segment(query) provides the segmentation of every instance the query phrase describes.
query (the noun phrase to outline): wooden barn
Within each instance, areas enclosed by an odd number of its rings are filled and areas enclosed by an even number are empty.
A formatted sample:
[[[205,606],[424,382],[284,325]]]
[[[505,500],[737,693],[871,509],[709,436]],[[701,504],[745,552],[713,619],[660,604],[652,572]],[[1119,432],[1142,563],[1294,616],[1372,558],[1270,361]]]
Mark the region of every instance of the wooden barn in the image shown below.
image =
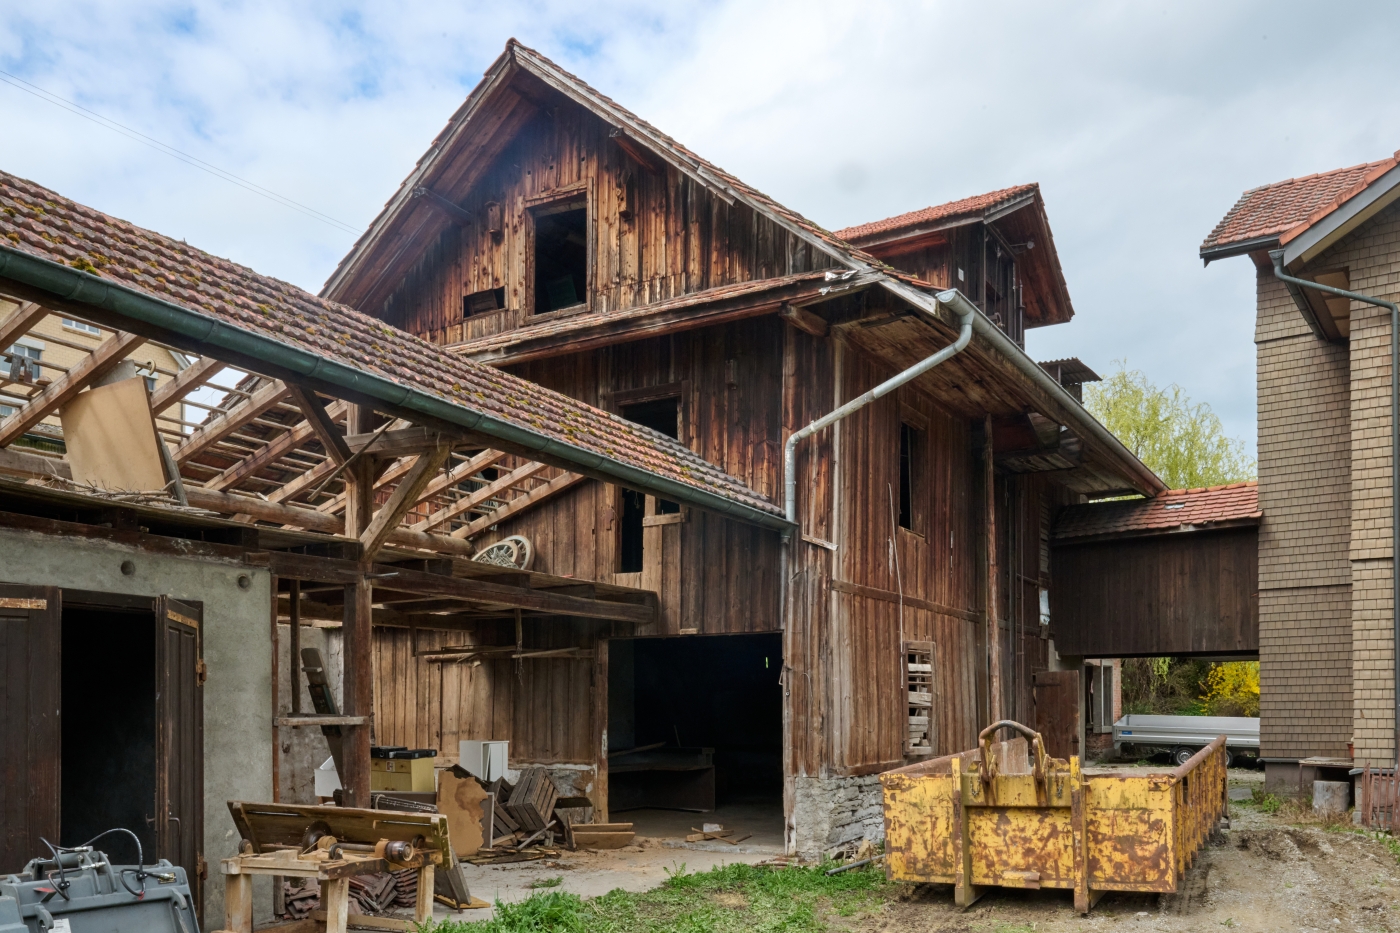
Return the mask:
[[[445,348],[668,436],[783,509],[786,527],[748,521],[617,483],[500,469],[494,483],[520,505],[471,521],[463,512],[428,524],[482,545],[523,537],[533,545],[533,570],[577,581],[581,591],[608,584],[657,594],[657,618],[636,625],[524,618],[523,644],[580,655],[448,664],[423,652],[461,640],[422,617],[413,628],[376,628],[375,741],[452,750],[460,739],[509,740],[512,763],[539,762],[576,775],[600,809],[767,799],[792,850],[821,851],[880,831],[875,774],[915,758],[966,749],[991,719],[1077,716],[1077,659],[1059,659],[1049,639],[1050,521],[1059,507],[1091,497],[1165,491],[1162,483],[1081,407],[1078,384],[1093,375],[1075,360],[1041,368],[1024,353],[1025,329],[1067,322],[1073,313],[1038,186],[1028,184],[830,234],[713,165],[535,52],[511,41],[328,282],[322,295]],[[945,349],[946,360],[886,392],[883,383]],[[874,390],[867,403],[813,433],[802,429]],[[1055,753],[1070,754],[1078,738],[1068,729]]]

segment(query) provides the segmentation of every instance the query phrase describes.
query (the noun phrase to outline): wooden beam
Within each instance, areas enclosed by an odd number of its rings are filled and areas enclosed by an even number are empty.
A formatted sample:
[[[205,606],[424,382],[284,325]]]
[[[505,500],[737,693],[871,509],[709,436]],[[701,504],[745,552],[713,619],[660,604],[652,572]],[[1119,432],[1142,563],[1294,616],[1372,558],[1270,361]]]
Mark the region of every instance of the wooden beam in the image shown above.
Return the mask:
[[[827,321],[819,316],[801,307],[786,303],[780,307],[779,316],[790,323],[798,329],[816,337],[825,337],[829,331],[829,325]]]
[[[381,433],[376,432],[348,435],[343,439],[349,451],[365,456],[384,457],[401,457],[434,449],[445,442],[459,445],[471,443],[467,435],[448,433],[420,426],[412,426],[406,428],[389,430]]]
[[[344,464],[352,453],[346,444],[345,438],[339,431],[334,421],[334,417],[320,401],[315,393],[293,384],[288,386],[290,397],[302,412],[306,420],[306,424],[315,434],[331,459],[338,465]],[[336,403],[338,412],[343,412],[345,403]]]
[[[989,658],[989,713],[991,722],[999,722],[1003,717],[1001,635],[999,620],[999,585],[998,544],[996,520],[995,467],[992,417],[987,415],[984,422],[985,446],[983,451],[985,496],[984,509],[986,556],[986,634]]]
[[[398,527],[403,518],[418,502],[422,491],[447,459],[451,451],[450,445],[444,444],[433,450],[419,455],[409,472],[401,481],[387,502],[381,506],[367,528],[359,537],[363,550],[362,559],[373,560],[387,540],[389,534]]]
[[[223,490],[237,487],[246,478],[269,466],[316,436],[315,427],[308,422],[302,422],[279,435],[252,454],[224,470],[221,474],[204,483],[207,488]],[[338,417],[345,411],[346,403],[338,402],[329,407],[327,414],[328,418]],[[332,464],[325,472],[330,472],[336,465],[333,458],[325,462]]]
[[[147,342],[144,336],[117,331],[63,375],[36,395],[18,411],[0,423],[0,447],[8,446],[80,392],[91,383],[105,375],[138,347]]]
[[[587,477],[568,471],[525,495],[516,498],[496,510],[469,523],[465,531],[460,537],[471,538],[490,527],[538,506],[549,499],[570,488]]]
[[[344,588],[343,641],[343,683],[344,713],[348,716],[372,716],[374,692],[373,685],[372,592],[370,581],[362,574]],[[367,808],[370,804],[370,725],[346,726],[343,750],[346,774],[342,775],[344,791],[343,806]]]
[[[631,622],[637,624],[648,624],[655,621],[655,606],[651,604],[626,603],[557,594],[550,591],[483,582],[477,579],[448,576],[411,571],[384,565],[376,565],[376,570],[395,574],[381,581],[381,586],[428,596],[435,595],[482,603],[501,605],[553,614]]]
[[[280,380],[270,380],[265,382],[247,398],[225,411],[220,412],[191,434],[173,453],[176,462],[182,464],[191,458],[206,451],[212,446],[246,425],[281,402],[287,395],[287,385]]]
[[[327,534],[345,534],[344,520],[339,516],[301,507],[187,485],[186,490],[190,505],[227,515],[246,515],[255,520],[287,525]],[[421,532],[399,526],[389,533],[386,543],[466,557],[474,556],[475,551],[469,543],[449,536]]]
[[[478,506],[513,485],[526,479],[547,468],[547,464],[530,462],[437,512],[413,526],[416,531],[428,531]],[[465,534],[455,536],[464,538]]]
[[[48,309],[35,302],[22,302],[0,325],[0,351],[6,351],[21,337],[48,315]]]
[[[316,487],[339,466],[333,460],[327,459],[267,495],[270,501],[281,503],[289,501],[303,492]],[[340,500],[343,511],[343,495]]]
[[[208,357],[202,357],[183,370],[173,379],[156,387],[151,396],[151,407],[153,414],[158,415],[180,400],[187,394],[205,384],[227,366],[224,362]]]

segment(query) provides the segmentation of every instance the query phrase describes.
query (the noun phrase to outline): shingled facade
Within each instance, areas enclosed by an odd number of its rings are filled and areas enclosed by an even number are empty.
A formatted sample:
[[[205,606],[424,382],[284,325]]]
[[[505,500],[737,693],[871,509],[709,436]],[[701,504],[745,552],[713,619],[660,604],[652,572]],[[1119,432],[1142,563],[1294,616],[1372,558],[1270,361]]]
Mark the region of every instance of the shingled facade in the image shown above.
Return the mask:
[[[1283,249],[1288,274],[1387,300],[1400,299],[1400,216],[1397,159],[1390,159],[1264,186],[1246,192],[1200,248],[1205,262],[1246,253],[1256,262],[1259,498],[1264,517],[1259,536],[1259,588],[1262,748],[1279,775],[1292,771],[1292,760],[1312,756],[1354,758],[1357,765],[1393,763],[1395,756],[1391,520],[1390,324],[1384,309],[1307,289],[1293,290],[1275,276],[1269,251]]]

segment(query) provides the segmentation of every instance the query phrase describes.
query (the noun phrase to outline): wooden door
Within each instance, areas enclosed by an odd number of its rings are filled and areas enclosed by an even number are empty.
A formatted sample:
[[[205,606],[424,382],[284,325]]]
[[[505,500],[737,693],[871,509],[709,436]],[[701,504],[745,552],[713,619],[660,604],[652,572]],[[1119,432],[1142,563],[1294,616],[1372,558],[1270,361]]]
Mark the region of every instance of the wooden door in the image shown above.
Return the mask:
[[[58,843],[60,831],[61,765],[61,593],[56,587],[0,585],[0,875],[19,871],[29,859],[48,852],[39,837]]]
[[[1047,753],[1053,757],[1067,759],[1073,755],[1080,755],[1079,741],[1079,714],[1080,676],[1078,671],[1046,671],[1034,673],[1035,727],[1045,741]]]
[[[156,816],[157,855],[185,869],[196,906],[201,903],[200,870],[202,865],[203,815],[202,666],[200,634],[202,619],[202,606],[163,596],[156,603],[156,679],[157,765]]]

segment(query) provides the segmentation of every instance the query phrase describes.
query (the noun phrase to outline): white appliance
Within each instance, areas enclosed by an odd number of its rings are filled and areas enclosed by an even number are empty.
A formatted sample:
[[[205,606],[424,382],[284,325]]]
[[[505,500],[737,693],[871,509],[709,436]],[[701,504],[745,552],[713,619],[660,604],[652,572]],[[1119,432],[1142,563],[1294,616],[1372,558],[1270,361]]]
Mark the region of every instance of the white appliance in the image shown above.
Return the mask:
[[[461,766],[471,774],[483,781],[489,782],[506,775],[509,741],[473,740],[462,740],[459,745],[459,758]]]

